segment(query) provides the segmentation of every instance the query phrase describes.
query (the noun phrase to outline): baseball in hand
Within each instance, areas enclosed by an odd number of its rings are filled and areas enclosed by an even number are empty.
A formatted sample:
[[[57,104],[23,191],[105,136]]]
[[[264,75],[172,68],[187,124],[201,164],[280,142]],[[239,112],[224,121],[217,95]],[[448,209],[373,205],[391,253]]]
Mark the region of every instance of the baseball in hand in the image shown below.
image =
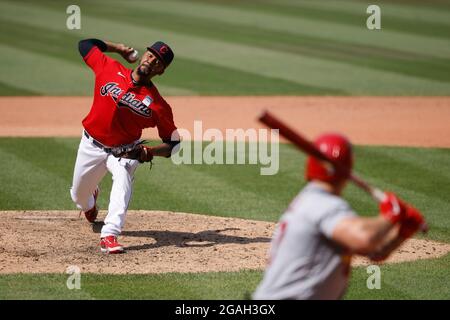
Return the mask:
[[[128,57],[131,62],[134,62],[138,60],[138,52],[137,50],[133,50]]]

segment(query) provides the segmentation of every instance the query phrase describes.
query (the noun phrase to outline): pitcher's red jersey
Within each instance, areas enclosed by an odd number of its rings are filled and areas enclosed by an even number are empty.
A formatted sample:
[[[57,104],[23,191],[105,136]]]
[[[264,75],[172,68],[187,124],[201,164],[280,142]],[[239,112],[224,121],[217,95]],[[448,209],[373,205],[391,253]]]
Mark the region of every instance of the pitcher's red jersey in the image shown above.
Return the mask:
[[[95,45],[84,58],[85,62],[95,72],[95,79],[94,100],[90,112],[82,122],[87,132],[97,140],[107,146],[114,146],[131,143],[141,138],[143,128],[157,127],[159,135],[164,142],[169,141],[173,132],[177,129],[174,123],[171,107],[160,95],[155,85],[143,86],[133,84],[131,76],[132,70],[127,68],[117,61],[105,55]]]

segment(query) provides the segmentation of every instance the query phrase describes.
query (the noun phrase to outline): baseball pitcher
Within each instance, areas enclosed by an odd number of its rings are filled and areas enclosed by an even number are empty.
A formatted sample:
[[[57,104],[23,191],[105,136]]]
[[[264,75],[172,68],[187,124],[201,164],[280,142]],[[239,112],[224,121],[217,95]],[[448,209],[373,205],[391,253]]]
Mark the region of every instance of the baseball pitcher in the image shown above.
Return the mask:
[[[306,178],[309,183],[292,202],[279,221],[271,243],[270,259],[262,281],[253,295],[253,299],[339,299],[344,295],[348,282],[352,254],[361,254],[377,261],[384,260],[399,245],[418,231],[425,221],[417,210],[405,204],[392,193],[388,193],[386,199],[380,205],[380,215],[376,217],[359,217],[340,196],[352,171],[353,157],[351,144],[345,137],[335,134],[326,134],[319,137],[315,142],[316,147],[331,159],[340,164],[341,170],[337,170],[311,156],[307,159]]]
[[[101,251],[107,253],[121,253],[125,251],[116,238],[121,232],[125,219],[133,188],[134,173],[140,163],[150,162],[154,156],[170,157],[173,149],[179,142],[171,108],[167,102],[162,98],[152,80],[154,76],[163,74],[174,58],[173,50],[166,44],[159,41],[148,47],[136,68],[132,70],[127,68],[117,61],[107,56],[103,52],[115,52],[131,63],[138,61],[137,52],[132,48],[119,44],[93,39],[79,41],[79,51],[85,62],[95,74],[94,98],[89,114],[82,120],[83,130],[74,170],[72,186],[70,192],[72,200],[83,213],[90,223],[95,222],[98,212],[96,203],[99,192],[98,184],[108,171],[112,173],[113,181],[108,210],[101,233]],[[153,147],[145,146],[141,137],[143,128],[156,127],[163,144]]]

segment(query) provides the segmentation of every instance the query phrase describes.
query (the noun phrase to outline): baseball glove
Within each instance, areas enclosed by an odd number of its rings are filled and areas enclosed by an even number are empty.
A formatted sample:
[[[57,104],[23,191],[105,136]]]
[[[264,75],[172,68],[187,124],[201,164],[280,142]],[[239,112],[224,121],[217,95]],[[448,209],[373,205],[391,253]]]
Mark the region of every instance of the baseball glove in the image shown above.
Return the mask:
[[[151,162],[153,158],[152,148],[144,145],[145,141],[144,139],[133,144],[122,146],[116,147],[111,149],[111,154],[118,158],[122,158],[138,160],[141,163],[147,162]]]

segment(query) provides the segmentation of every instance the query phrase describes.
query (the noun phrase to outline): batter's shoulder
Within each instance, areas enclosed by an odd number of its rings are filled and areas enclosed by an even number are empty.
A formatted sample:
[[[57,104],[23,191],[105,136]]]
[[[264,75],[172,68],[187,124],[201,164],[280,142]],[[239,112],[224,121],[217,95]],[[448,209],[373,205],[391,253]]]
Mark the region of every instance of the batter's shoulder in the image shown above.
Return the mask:
[[[308,215],[310,215],[316,218],[325,215],[329,214],[331,212],[338,212],[344,210],[351,210],[348,202],[339,196],[330,193],[320,189],[313,186],[307,186],[296,198],[293,202],[293,206],[297,209],[296,211],[304,212]]]

